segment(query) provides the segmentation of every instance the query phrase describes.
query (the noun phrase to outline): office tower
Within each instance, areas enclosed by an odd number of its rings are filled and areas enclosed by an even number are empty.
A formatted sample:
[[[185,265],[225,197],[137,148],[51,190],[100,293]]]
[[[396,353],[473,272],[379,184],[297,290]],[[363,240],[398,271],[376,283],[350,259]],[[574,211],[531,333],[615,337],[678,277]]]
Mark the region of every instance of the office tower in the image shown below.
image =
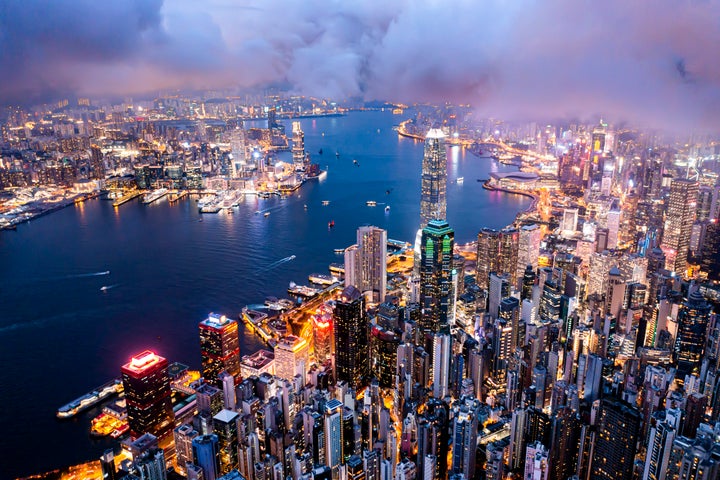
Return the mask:
[[[130,362],[121,367],[123,384],[127,406],[128,420],[131,438],[137,438],[146,433],[150,433],[158,437],[163,437],[172,431],[174,418],[170,396],[171,394],[169,380],[167,371],[168,363],[166,359],[149,351],[145,351],[132,357]]]
[[[706,274],[709,280],[714,281],[720,281],[720,221],[715,220],[708,224],[706,233],[703,244],[701,258],[701,271]]]
[[[497,272],[508,275],[509,281],[511,288],[516,288],[518,280],[517,267],[519,252],[519,240],[520,234],[518,230],[513,228],[505,228],[499,232],[499,250],[497,256],[498,259]]]
[[[135,471],[142,480],[167,480],[167,471],[164,452],[161,448],[153,448],[141,454],[138,458],[134,458],[133,464]]]
[[[680,382],[684,381],[685,375],[699,371],[701,359],[705,347],[707,328],[711,311],[711,307],[698,291],[694,291],[684,303],[680,306],[677,317],[678,330],[674,350],[677,363],[677,373],[676,377]]]
[[[511,327],[511,348],[521,347],[524,341],[525,333],[524,322],[521,326],[520,317],[520,309],[518,300],[514,297],[505,297],[500,304],[498,317],[506,322],[506,325]]]
[[[440,399],[444,398],[449,393],[448,389],[450,377],[450,366],[452,350],[452,338],[449,332],[437,332],[433,334],[433,353],[432,357],[433,361],[432,381],[433,385],[433,396]]]
[[[646,453],[644,471],[642,477],[643,480],[665,480],[673,443],[677,433],[677,424],[680,419],[676,417],[668,410],[661,410],[652,415],[650,419],[651,424]]]
[[[222,371],[219,376],[218,379],[222,386],[223,398],[223,404],[226,409],[233,410],[235,409],[237,402],[235,387],[235,379],[232,375],[225,371]]]
[[[398,348],[401,343],[402,339],[397,331],[376,324],[372,324],[370,334],[370,371],[373,376],[378,379],[379,383],[382,388],[392,388],[395,384],[395,377],[397,366]]]
[[[296,171],[300,171],[304,170],[306,161],[306,156],[304,140],[304,134],[299,121],[292,121],[292,152],[293,164]]]
[[[363,462],[362,458],[358,455],[353,455],[349,457],[346,465],[347,471],[347,480],[365,480],[366,476],[364,471]]]
[[[368,358],[368,349],[367,334],[368,326],[364,308],[363,298],[359,290],[353,286],[347,286],[336,303],[336,307],[334,312],[336,365],[336,381],[345,381],[357,391],[359,391],[366,373]]]
[[[192,440],[200,435],[190,424],[184,424],[174,430],[174,439],[177,463],[176,463],[181,474],[185,472],[185,465],[193,462]]]
[[[523,275],[519,278],[522,278],[521,295],[521,300],[531,300],[533,295],[533,288],[535,284],[536,276],[535,271],[531,265],[527,265],[524,270]]]
[[[317,364],[322,365],[332,356],[333,350],[333,317],[331,312],[325,312],[321,314],[312,315],[313,339],[313,345],[314,357]]]
[[[666,264],[665,268],[682,277],[686,275],[688,249],[691,227],[694,221],[698,190],[698,182],[686,179],[673,179],[670,188],[670,193],[661,247],[666,256]]]
[[[500,240],[500,232],[496,230],[488,228],[482,228],[478,234],[477,247],[477,257],[476,280],[477,285],[483,289],[488,289],[489,285],[489,280],[490,272],[499,272],[499,261],[498,256]]]
[[[454,293],[452,286],[453,267],[452,263],[454,243],[454,232],[445,220],[431,220],[422,231],[420,277],[422,315],[420,325],[421,329],[436,332],[449,327],[454,317],[452,310]]]
[[[343,404],[336,399],[331,399],[325,404],[324,423],[325,457],[325,463],[332,471],[333,480],[337,478],[340,464],[343,463],[343,430],[342,426]]]
[[[246,152],[246,142],[245,131],[241,128],[236,128],[230,132],[231,160],[231,177],[238,178],[242,176],[243,171],[246,167],[247,163]]]
[[[379,303],[384,301],[386,293],[387,269],[387,232],[380,228],[372,226],[364,226],[357,229],[357,247],[346,250],[345,286],[353,285],[364,294],[368,292],[373,303]],[[347,255],[354,255],[350,262],[351,268],[347,267]]]
[[[499,309],[502,301],[510,296],[511,286],[510,275],[503,273],[490,272],[488,292],[488,313],[493,318],[498,318]]]
[[[239,442],[238,433],[238,429],[239,413],[229,410],[223,409],[218,414],[213,417],[213,433],[217,436],[218,442],[218,453],[220,465],[220,473],[224,474],[235,468],[238,468],[238,446]]]
[[[522,226],[518,231],[518,246],[517,263],[515,269],[518,282],[522,279],[526,268],[529,264],[533,272],[537,271],[540,248],[541,236],[541,230],[539,226],[535,224]]]
[[[455,414],[454,418],[452,435],[453,435],[452,461],[451,468],[453,473],[462,473],[466,479],[470,479],[474,478],[475,472],[475,460],[477,447],[478,423],[477,412],[473,410],[472,402],[467,402],[468,404],[461,405],[459,409]]]
[[[688,438],[695,438],[699,425],[703,421],[707,407],[708,400],[708,396],[698,393],[692,393],[686,397],[685,413],[685,417],[682,424],[682,435]]]
[[[100,464],[101,468],[102,480],[116,480],[117,476],[117,471],[115,465],[114,457],[114,453],[112,449],[109,449],[104,452],[100,458]]]
[[[592,478],[598,480],[631,480],[633,473],[633,467],[639,433],[641,417],[638,411],[630,405],[618,400],[608,398],[602,400],[598,420],[598,430],[590,468]]]
[[[275,375],[280,378],[292,381],[296,375],[300,375],[304,382],[305,377],[309,363],[309,345],[305,339],[292,335],[286,335],[280,339],[274,349],[275,361]]]
[[[199,323],[202,375],[208,383],[221,387],[218,377],[221,371],[226,371],[239,381],[240,377],[240,356],[238,330],[238,325],[236,321],[228,318],[224,315],[210,313],[208,318]]]
[[[549,464],[549,478],[565,479],[571,477],[575,472],[578,459],[578,447],[581,428],[581,422],[576,412],[571,407],[561,407],[554,412],[551,421],[550,453]]]
[[[192,441],[193,463],[202,469],[205,480],[216,480],[221,475],[220,470],[219,447],[218,436],[213,434],[195,437]]]
[[[213,416],[222,410],[224,406],[224,398],[223,391],[208,383],[201,383],[196,389],[197,403],[197,407],[199,414],[203,414],[209,417]]]
[[[444,134],[440,129],[430,129],[427,134],[425,140],[424,154],[422,164],[421,197],[420,205],[421,217],[420,227],[424,228],[432,220],[439,220],[447,218],[446,198],[447,180],[447,163]]]
[[[476,280],[481,289],[488,289],[489,283],[489,276],[492,272],[499,274],[508,274],[511,287],[516,287],[518,279],[518,263],[520,259],[520,238],[525,242],[522,248],[529,248],[535,237],[534,230],[530,229],[526,230],[506,229],[499,231],[483,227],[478,234],[477,259],[477,275]],[[533,254],[524,249],[522,261],[527,261],[523,267],[534,262],[537,266],[537,250]],[[539,251],[539,235],[538,237],[538,249]]]
[[[539,317],[544,322],[553,323],[559,321],[561,309],[561,301],[562,293],[559,285],[557,281],[550,279],[544,282],[540,299],[539,310]]]

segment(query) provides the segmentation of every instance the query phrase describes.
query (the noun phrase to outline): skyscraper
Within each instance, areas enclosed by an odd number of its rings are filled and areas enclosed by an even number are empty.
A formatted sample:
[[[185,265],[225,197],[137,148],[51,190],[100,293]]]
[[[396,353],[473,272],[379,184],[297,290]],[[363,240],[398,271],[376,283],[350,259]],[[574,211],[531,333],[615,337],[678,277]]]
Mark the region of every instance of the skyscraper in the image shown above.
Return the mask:
[[[202,374],[206,381],[222,388],[221,382],[219,382],[218,376],[222,371],[226,371],[233,376],[236,380],[240,380],[240,356],[238,330],[237,322],[222,315],[210,313],[207,319],[199,323]]]
[[[283,379],[292,380],[298,374],[304,379],[309,363],[309,345],[305,339],[292,335],[288,335],[281,338],[275,347],[274,351],[275,359],[275,368],[276,376]]]
[[[220,470],[220,466],[218,446],[218,437],[214,434],[204,435],[193,438],[192,443],[193,463],[202,469],[204,476],[204,480],[215,480],[221,475]]]
[[[667,212],[661,247],[666,256],[666,268],[680,276],[685,276],[687,265],[687,259],[691,227],[694,222],[698,191],[698,183],[688,179],[673,179],[670,188],[670,196],[667,208]]]
[[[684,381],[685,376],[699,369],[706,341],[707,328],[711,311],[711,307],[699,292],[695,290],[680,307],[677,318],[678,327],[677,338],[675,344],[675,354],[678,365],[677,370],[677,378],[680,382]]]
[[[425,138],[425,146],[422,167],[421,196],[421,228],[425,227],[431,220],[446,219],[447,159],[444,140],[445,134],[439,129],[430,129]]]
[[[213,417],[213,431],[217,438],[218,454],[221,474],[225,474],[233,469],[238,467],[238,446],[239,442],[238,433],[238,427],[239,413],[229,410],[223,409],[218,414]]]
[[[453,267],[452,263],[454,244],[454,232],[445,220],[431,220],[422,231],[421,249],[420,283],[421,293],[420,300],[422,311],[421,328],[436,332],[448,327],[453,319]]]
[[[519,283],[523,277],[526,267],[530,265],[534,273],[537,269],[539,256],[541,236],[541,230],[539,226],[535,224],[522,226],[518,231],[518,239],[516,271],[516,277]]]
[[[512,287],[517,287],[519,250],[519,244],[520,234],[518,230],[511,228],[499,231],[483,227],[478,234],[477,260],[477,284],[484,289],[488,289],[490,273],[507,273]],[[537,256],[534,263],[537,264]]]
[[[343,404],[336,399],[332,399],[325,404],[324,427],[324,433],[326,460],[325,464],[332,470],[332,475],[333,479],[338,478],[339,467],[343,459],[343,431],[342,424]]]
[[[172,431],[174,418],[172,409],[169,379],[167,371],[168,363],[166,359],[149,351],[145,351],[132,357],[130,362],[121,367],[122,377],[127,406],[128,420],[131,438],[137,438],[146,432],[159,437],[163,437]]]
[[[292,124],[292,143],[293,141],[292,150],[293,165],[296,171],[301,171],[305,169],[306,155],[304,141],[304,134],[299,121],[294,121]]]
[[[633,466],[641,419],[639,412],[630,405],[620,401],[608,398],[602,400],[599,416],[597,437],[592,457],[591,470],[591,478],[598,480],[631,480],[633,473]]]
[[[357,248],[347,249],[346,254],[346,271],[345,286],[354,285],[363,293],[370,292],[373,303],[384,302],[386,291],[387,267],[387,231],[374,226],[363,226],[357,229]],[[347,260],[347,255],[354,255],[354,259]],[[347,269],[348,262],[352,266]]]
[[[336,304],[334,313],[336,366],[336,380],[345,381],[358,391],[362,383],[366,372],[368,352],[367,332],[368,328],[367,318],[365,314],[363,298],[360,292],[353,285],[344,289]]]

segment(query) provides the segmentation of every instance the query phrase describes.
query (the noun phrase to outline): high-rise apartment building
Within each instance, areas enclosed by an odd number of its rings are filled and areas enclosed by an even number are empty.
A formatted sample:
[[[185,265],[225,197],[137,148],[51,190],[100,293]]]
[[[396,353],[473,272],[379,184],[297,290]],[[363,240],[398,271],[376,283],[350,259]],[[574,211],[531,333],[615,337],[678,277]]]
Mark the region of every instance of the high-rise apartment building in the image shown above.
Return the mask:
[[[598,423],[598,430],[592,457],[591,470],[591,478],[598,480],[628,480],[632,479],[635,453],[640,429],[641,416],[634,407],[618,400],[608,398],[601,401]]]
[[[387,274],[387,231],[374,226],[363,226],[357,229],[357,247],[346,249],[346,265],[345,286],[353,285],[363,293],[368,295],[375,304],[384,301],[386,292]],[[355,257],[348,260],[348,256]]]

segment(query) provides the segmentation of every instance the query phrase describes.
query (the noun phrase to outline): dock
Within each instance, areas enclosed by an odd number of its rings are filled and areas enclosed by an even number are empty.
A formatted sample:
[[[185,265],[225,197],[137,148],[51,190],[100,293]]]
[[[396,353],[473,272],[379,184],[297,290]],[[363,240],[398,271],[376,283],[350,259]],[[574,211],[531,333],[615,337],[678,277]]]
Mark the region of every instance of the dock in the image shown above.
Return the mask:
[[[185,190],[184,190],[177,193],[172,193],[168,195],[168,200],[170,204],[173,204],[178,202],[185,197],[189,195],[189,191]]]
[[[122,391],[123,387],[122,381],[117,378],[106,383],[86,394],[60,407],[57,411],[56,416],[61,419],[71,418],[81,412],[94,406],[105,399]]]
[[[126,194],[120,198],[113,202],[113,207],[118,207],[131,200],[140,196],[144,194],[144,191],[140,190],[135,190],[131,192]]]

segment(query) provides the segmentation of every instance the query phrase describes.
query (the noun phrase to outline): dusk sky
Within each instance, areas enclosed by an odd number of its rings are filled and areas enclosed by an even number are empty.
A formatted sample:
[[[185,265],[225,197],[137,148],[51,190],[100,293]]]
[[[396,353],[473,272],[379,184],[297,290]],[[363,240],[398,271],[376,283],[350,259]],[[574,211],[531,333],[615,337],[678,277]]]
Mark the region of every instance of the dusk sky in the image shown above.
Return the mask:
[[[443,101],[471,103],[481,114],[509,119],[588,118],[599,115],[653,127],[699,131],[716,131],[720,126],[720,0],[696,1],[668,0],[635,0],[573,1],[568,0],[408,1],[186,0],[4,0],[0,8],[0,103],[16,103],[57,98],[64,95],[149,94],[168,88],[217,88],[277,83],[289,85],[296,93],[341,99],[353,96],[404,102]]]

